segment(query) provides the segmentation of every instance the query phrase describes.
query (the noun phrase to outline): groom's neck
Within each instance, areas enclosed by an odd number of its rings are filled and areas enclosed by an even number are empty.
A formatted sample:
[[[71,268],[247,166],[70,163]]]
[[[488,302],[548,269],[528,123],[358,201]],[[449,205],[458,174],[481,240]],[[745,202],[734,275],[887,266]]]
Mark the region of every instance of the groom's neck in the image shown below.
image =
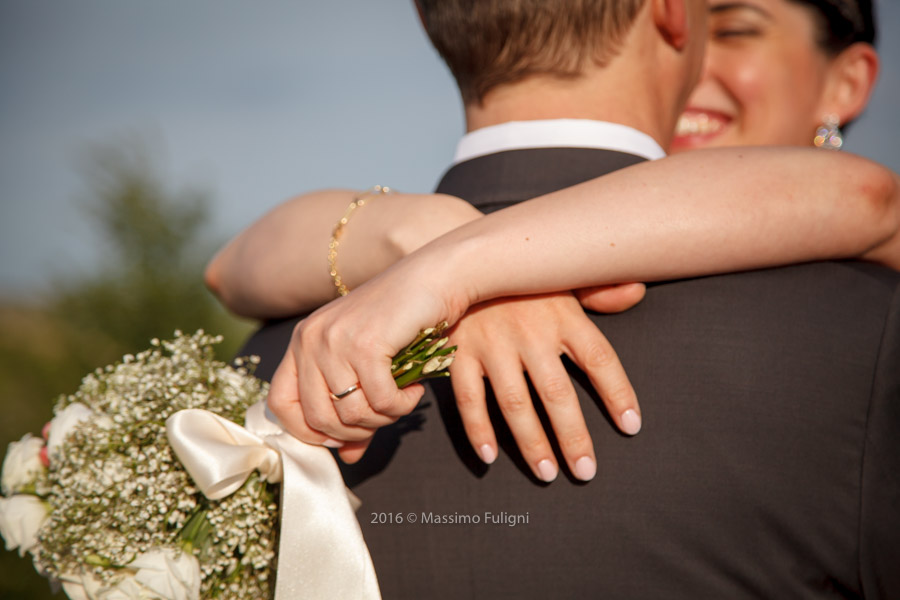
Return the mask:
[[[618,83],[608,80],[601,82],[588,80],[583,76],[576,79],[561,79],[546,77],[534,77],[528,80],[498,88],[489,92],[481,105],[470,105],[466,107],[466,118],[468,131],[512,121],[521,121],[551,119],[587,119],[605,121],[630,126],[651,136],[664,148],[668,147],[678,110],[675,106],[668,109],[658,105],[665,100],[656,97],[644,86],[632,81]]]
[[[579,76],[566,78],[548,75],[535,75],[514,83],[498,86],[487,93],[481,104],[473,103],[466,106],[467,131],[512,121],[554,119],[586,119],[607,121],[632,127],[651,136],[665,149],[670,145],[676,122],[692,85],[688,62],[652,35],[655,29],[648,36],[634,31],[618,54],[603,66],[588,64]]]

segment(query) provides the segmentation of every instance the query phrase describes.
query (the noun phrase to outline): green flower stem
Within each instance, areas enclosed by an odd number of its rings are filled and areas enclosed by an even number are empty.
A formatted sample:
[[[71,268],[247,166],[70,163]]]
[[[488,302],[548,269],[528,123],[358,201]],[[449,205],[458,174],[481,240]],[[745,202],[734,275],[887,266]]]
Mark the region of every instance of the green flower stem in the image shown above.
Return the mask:
[[[425,379],[450,376],[446,370],[452,362],[457,346],[446,347],[449,338],[439,337],[448,326],[446,322],[442,322],[434,327],[423,330],[417,335],[415,339],[397,354],[392,362],[392,371],[397,387],[402,388]]]
[[[190,552],[195,548],[204,551],[212,531],[211,525],[207,518],[207,509],[202,507],[198,507],[189,518],[181,530],[180,535],[184,542],[185,550]]]

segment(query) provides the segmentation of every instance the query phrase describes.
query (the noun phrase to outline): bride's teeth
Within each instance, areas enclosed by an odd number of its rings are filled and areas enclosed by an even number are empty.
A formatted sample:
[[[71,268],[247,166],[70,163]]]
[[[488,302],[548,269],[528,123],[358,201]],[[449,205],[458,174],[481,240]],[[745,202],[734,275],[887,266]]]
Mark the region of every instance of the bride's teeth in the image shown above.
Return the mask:
[[[697,114],[686,114],[681,116],[678,122],[676,130],[677,135],[709,134],[718,132],[723,126],[722,122],[716,119],[710,119],[707,114],[699,113]]]

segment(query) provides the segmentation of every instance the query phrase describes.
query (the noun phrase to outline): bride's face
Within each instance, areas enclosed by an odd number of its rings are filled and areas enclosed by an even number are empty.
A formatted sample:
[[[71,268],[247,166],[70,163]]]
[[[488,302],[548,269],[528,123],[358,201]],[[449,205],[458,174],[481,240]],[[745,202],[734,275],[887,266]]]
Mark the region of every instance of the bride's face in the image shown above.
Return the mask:
[[[821,100],[831,59],[816,45],[814,21],[807,7],[784,0],[709,0],[710,35],[703,74],[689,101],[672,146],[672,152],[703,147],[771,144],[810,145],[817,126],[824,116]]]

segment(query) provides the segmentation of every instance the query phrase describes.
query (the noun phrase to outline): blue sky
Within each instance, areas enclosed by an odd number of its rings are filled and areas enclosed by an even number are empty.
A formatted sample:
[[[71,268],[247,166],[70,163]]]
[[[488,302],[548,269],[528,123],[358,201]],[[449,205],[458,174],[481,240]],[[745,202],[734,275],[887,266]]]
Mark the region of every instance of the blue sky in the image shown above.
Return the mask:
[[[214,201],[214,233],[223,240],[281,201],[303,190],[334,186],[364,188],[380,182],[409,192],[431,189],[448,163],[464,122],[452,79],[422,34],[411,1],[335,0],[320,2],[289,0],[211,0],[132,2],[109,0],[0,0],[0,295],[18,295],[41,285],[50,273],[89,268],[102,252],[77,204],[86,191],[77,164],[88,146],[139,135],[157,150],[165,178],[175,187],[193,186],[209,191]],[[846,148],[900,169],[900,38],[889,33],[900,29],[900,2],[880,0],[882,77],[870,108],[851,133]]]

